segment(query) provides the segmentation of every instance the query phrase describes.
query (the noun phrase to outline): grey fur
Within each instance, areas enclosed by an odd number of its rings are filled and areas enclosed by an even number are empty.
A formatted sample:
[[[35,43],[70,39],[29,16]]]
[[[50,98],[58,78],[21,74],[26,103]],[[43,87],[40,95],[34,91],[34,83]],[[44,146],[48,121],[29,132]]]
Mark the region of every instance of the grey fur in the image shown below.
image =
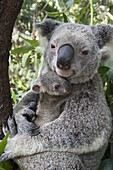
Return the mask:
[[[10,137],[14,136],[16,133],[20,134],[24,134],[35,135],[39,133],[39,131],[37,127],[33,122],[32,124],[32,118],[36,116],[36,112],[37,104],[39,97],[38,93],[31,91],[30,90],[14,108],[13,111],[13,116],[12,120],[9,116],[8,123],[8,124],[10,131]],[[14,128],[14,124],[16,123],[15,130]]]
[[[29,166],[33,170],[46,170],[56,170],[54,169],[63,170],[97,170],[102,157],[106,149],[111,132],[112,123],[111,122],[111,115],[108,107],[106,101],[101,80],[98,74],[98,70],[99,64],[103,55],[101,50],[106,46],[112,42],[113,28],[110,26],[99,25],[92,28],[92,27],[84,25],[67,23],[65,24],[63,23],[54,27],[55,21],[47,20],[45,26],[48,22],[48,27],[52,23],[52,27],[50,36],[49,40],[48,45],[45,52],[45,59],[50,69],[54,71],[61,76],[65,77],[69,80],[72,85],[72,91],[71,95],[67,100],[64,107],[64,110],[57,119],[42,126],[39,130],[39,135],[37,136],[20,135],[18,134],[7,143],[6,150],[9,153],[5,153],[0,160],[11,158],[15,158],[21,155],[21,158],[15,160],[23,169],[30,170]],[[69,70],[59,70],[56,65],[57,57],[57,50],[64,44],[71,44],[74,49],[74,57],[71,62],[71,66]],[[55,45],[56,49],[51,49],[51,43]],[[43,32],[42,37],[47,35]],[[42,25],[44,25],[44,21]]]
[[[50,71],[49,72],[43,75],[38,82],[35,83],[32,88],[33,88],[33,90],[40,93],[40,95],[36,112],[37,118],[36,118],[32,121],[39,127],[43,125],[48,122],[52,121],[59,117],[63,109],[63,106],[65,102],[68,98],[71,91],[71,84],[63,78],[62,78],[55,73],[56,72]]]

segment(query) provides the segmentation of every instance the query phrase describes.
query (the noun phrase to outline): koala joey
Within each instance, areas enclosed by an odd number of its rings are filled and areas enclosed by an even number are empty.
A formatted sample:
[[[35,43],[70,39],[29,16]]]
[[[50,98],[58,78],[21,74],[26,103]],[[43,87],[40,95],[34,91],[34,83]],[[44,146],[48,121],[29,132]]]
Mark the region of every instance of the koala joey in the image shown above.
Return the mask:
[[[72,89],[70,97],[66,99],[63,110],[58,118],[44,125],[39,128],[39,133],[37,136],[23,135],[18,134],[10,140],[8,142],[6,146],[5,153],[0,157],[0,161],[6,160],[10,158],[16,158],[16,161],[22,169],[33,170],[56,170],[97,170],[104,153],[106,149],[111,132],[112,127],[110,110],[107,105],[101,80],[98,73],[98,68],[101,61],[108,53],[111,46],[112,48],[113,32],[113,27],[109,25],[103,25],[91,26],[79,24],[65,23],[60,23],[54,20],[47,19],[41,23],[35,24],[43,40],[46,39],[48,43],[45,49],[45,62],[49,69],[55,72],[62,77],[65,77],[71,83]],[[46,44],[42,41],[42,44]]]
[[[37,110],[36,112],[37,118],[35,118],[33,122],[39,127],[43,125],[48,122],[55,120],[60,114],[63,110],[63,106],[65,102],[69,96],[68,94],[70,93],[71,89],[71,84],[63,78],[62,78],[54,72],[53,71],[49,71],[49,72],[43,75],[42,76],[33,86],[32,89],[35,91],[40,93],[39,99],[38,101]]]

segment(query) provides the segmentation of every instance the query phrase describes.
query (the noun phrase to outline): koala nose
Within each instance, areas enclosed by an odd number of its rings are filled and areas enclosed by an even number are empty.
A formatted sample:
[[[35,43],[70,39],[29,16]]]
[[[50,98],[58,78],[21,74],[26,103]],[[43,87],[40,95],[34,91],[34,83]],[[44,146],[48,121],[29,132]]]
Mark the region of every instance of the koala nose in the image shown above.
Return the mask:
[[[72,46],[68,44],[61,46],[58,51],[57,64],[57,66],[59,69],[66,70],[70,69],[71,65],[71,62],[74,56],[74,50]]]
[[[71,84],[70,83],[66,81],[66,82],[63,83],[63,85],[65,88],[66,92],[70,92],[72,88]]]

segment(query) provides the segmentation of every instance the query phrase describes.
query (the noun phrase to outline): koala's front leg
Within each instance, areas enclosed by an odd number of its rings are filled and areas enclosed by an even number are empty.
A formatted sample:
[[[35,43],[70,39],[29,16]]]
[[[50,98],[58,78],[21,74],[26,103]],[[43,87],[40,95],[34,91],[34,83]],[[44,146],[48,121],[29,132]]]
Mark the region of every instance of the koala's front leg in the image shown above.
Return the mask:
[[[36,110],[39,97],[39,94],[37,93],[32,92],[34,91],[29,91],[20,101],[14,108],[13,112],[15,121],[16,123],[17,129],[17,133],[22,134],[35,135],[37,135],[39,133],[38,128],[32,121],[33,117],[37,116],[36,115]],[[12,131],[12,127],[11,124],[8,123],[10,131]]]
[[[18,134],[26,134],[31,136],[38,135],[39,133],[39,128],[32,122],[32,118],[36,116],[34,115],[36,115],[34,111],[28,108],[25,108],[21,110],[16,114],[15,119],[17,124]]]
[[[102,147],[103,145],[107,143],[107,137],[105,138],[104,136],[104,144],[102,139],[103,136],[98,136],[99,141],[98,145],[94,145],[95,143],[95,139],[93,135],[92,136],[93,132],[93,126],[92,124],[92,129],[88,128],[87,129],[87,133],[84,133],[84,128],[86,127],[85,123],[83,127],[83,123],[79,116],[79,121],[82,125],[82,129],[81,130],[81,126],[76,126],[78,125],[76,120],[72,121],[71,115],[68,115],[68,113],[64,111],[59,117],[53,121],[49,123],[47,123],[43,126],[39,128],[39,135],[35,136],[25,135],[16,135],[13,139],[9,140],[5,150],[7,155],[7,153],[9,154],[10,153],[10,158],[13,158],[21,156],[27,156],[35,154],[42,152],[56,152],[54,151],[61,152],[73,152],[76,154],[80,154],[85,152],[89,152],[94,151],[94,147],[91,146],[95,146],[95,151]],[[90,135],[90,138],[86,137]],[[9,155],[8,155],[8,159],[9,157]],[[97,142],[97,137],[96,140]]]
[[[0,161],[1,161],[17,157],[22,156],[26,156],[35,154],[40,152],[47,151],[53,151],[57,149],[58,150],[62,150],[62,147],[66,148],[65,147],[68,145],[65,143],[65,139],[67,140],[65,137],[65,133],[63,133],[65,127],[63,125],[62,119],[59,118],[54,121],[46,124],[41,128],[39,130],[40,132],[38,136],[23,135],[17,134],[16,136],[9,140],[7,144],[5,149],[5,153],[0,157]]]
[[[3,125],[3,131],[5,136],[7,132],[8,133],[9,130],[10,132],[10,138],[14,137],[18,132],[17,131],[17,125],[13,116],[14,115],[10,116],[9,117],[7,123]]]
[[[35,154],[37,149],[37,145],[35,145],[35,137],[31,138],[33,137],[26,135],[22,135],[18,134],[16,135],[12,138],[9,138],[4,152],[0,157],[0,162],[6,161],[6,160],[15,158],[16,157],[30,155]],[[32,142],[34,143],[31,143]]]

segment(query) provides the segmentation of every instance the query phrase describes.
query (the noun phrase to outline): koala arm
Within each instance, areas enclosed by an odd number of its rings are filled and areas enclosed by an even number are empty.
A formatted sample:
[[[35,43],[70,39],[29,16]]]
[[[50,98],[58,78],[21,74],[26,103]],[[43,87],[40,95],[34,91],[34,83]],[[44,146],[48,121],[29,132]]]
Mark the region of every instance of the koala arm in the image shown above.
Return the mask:
[[[10,130],[10,136],[11,138],[15,136],[17,133],[22,134],[27,134],[33,136],[38,134],[39,132],[38,127],[33,124],[32,122],[32,118],[35,117],[36,113],[36,110],[39,97],[39,94],[32,91],[28,91],[26,95],[22,98],[14,108],[13,111],[13,116],[8,118],[8,120],[7,124],[4,128],[5,132],[9,130]]]
[[[56,147],[52,150],[59,150],[57,149],[58,147],[60,151],[60,148],[65,147],[66,143],[65,145],[65,134],[64,132],[64,137],[62,137],[64,126],[62,130],[62,123],[63,125],[62,119],[59,118],[54,121],[46,124],[41,128],[40,127],[40,132],[38,136],[32,136],[32,137],[29,135],[21,135],[19,134],[15,135],[11,140],[10,138],[7,144],[5,149],[5,153],[0,157],[0,162],[17,157],[21,156],[25,156],[34,154],[45,151],[51,151],[53,146],[54,147]],[[59,131],[61,131],[60,134],[60,137],[56,135],[59,134]],[[61,137],[61,139],[59,138]],[[60,143],[61,142],[63,143]]]
[[[39,129],[39,135],[37,136],[21,135],[17,134],[15,137],[8,141],[5,152],[0,158],[0,161],[6,160],[10,158],[14,158],[19,156],[23,156],[32,155],[40,152],[51,151],[73,152],[76,154],[80,154],[95,151],[105,145],[106,147],[111,130],[110,120],[107,118],[103,117],[99,121],[98,119],[98,115],[102,116],[106,113],[107,117],[108,117],[109,111],[107,107],[105,107],[105,103],[99,103],[99,101],[97,101],[98,103],[88,109],[89,103],[88,104],[86,109],[84,108],[85,112],[84,116],[88,115],[88,118],[85,122],[82,116],[80,115],[79,114],[81,113],[81,109],[78,115],[74,114],[68,110],[66,111],[62,112],[61,116],[52,122],[46,124]],[[93,123],[92,117],[94,120],[94,112],[91,111],[95,109],[95,119],[96,123],[97,124]],[[104,129],[101,127],[105,127],[105,124],[108,124],[107,129],[102,130]],[[97,110],[101,110],[98,114]],[[86,114],[86,110],[90,109],[89,110]],[[102,107],[98,109],[99,105]],[[69,114],[68,115],[68,111],[71,113]],[[82,105],[82,103],[78,102]]]
[[[30,110],[36,111],[37,104],[39,99],[39,94],[33,91],[28,91],[26,95],[22,98],[14,108],[13,111],[14,117],[16,113],[22,109],[26,107],[27,108],[32,109]]]

